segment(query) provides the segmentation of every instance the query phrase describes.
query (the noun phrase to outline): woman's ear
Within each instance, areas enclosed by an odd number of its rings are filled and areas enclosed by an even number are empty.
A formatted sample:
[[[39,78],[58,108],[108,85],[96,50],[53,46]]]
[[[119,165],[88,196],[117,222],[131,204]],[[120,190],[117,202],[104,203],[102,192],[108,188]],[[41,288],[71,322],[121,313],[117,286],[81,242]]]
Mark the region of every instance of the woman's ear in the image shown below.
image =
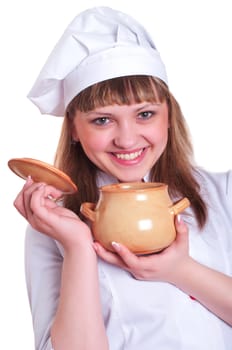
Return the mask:
[[[72,138],[73,141],[78,142],[79,140],[78,133],[75,127],[73,127],[72,130],[71,134]]]

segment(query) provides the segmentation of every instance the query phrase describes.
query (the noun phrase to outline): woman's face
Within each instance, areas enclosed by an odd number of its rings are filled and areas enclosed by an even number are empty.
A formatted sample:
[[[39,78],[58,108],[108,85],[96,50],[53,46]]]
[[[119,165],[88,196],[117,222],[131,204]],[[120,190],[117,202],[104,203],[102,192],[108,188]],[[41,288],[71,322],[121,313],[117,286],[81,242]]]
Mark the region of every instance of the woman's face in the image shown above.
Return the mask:
[[[160,103],[143,102],[143,103],[127,105],[113,105],[97,108],[89,112],[85,112],[77,111],[73,123],[73,139],[80,142],[84,151],[90,160],[99,168],[103,171],[115,177],[121,182],[141,181],[160,157],[164,150],[167,144],[169,123],[168,116],[168,108],[166,102]]]

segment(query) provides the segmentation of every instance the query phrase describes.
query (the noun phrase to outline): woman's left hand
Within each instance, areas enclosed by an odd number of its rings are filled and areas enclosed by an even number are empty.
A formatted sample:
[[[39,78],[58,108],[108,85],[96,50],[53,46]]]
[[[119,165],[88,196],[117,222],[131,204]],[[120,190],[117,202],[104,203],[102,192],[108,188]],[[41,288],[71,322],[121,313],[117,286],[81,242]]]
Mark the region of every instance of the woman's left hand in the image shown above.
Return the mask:
[[[188,233],[188,229],[186,224],[182,221],[175,220],[175,224],[177,233],[175,241],[167,248],[160,253],[156,253],[146,256],[137,256],[131,252],[123,245],[113,245],[116,252],[115,254],[106,250],[98,243],[94,243],[95,249],[98,255],[107,262],[113,264],[126,270],[135,278],[139,280],[168,282],[174,285],[199,302],[209,310],[227,323],[232,327],[232,304],[231,300],[232,280],[231,276],[227,275],[203,265],[189,256]]]
[[[100,258],[111,264],[115,265],[124,269],[131,273],[136,279],[141,280],[160,281],[164,281],[175,284],[175,281],[178,277],[186,263],[190,258],[189,254],[188,237],[188,230],[187,226],[183,221],[176,218],[175,223],[177,235],[175,241],[167,248],[160,252],[145,256],[138,256],[134,254],[122,244],[115,243],[111,244],[115,251],[115,254],[103,248],[99,243],[95,242],[94,245],[96,252]]]

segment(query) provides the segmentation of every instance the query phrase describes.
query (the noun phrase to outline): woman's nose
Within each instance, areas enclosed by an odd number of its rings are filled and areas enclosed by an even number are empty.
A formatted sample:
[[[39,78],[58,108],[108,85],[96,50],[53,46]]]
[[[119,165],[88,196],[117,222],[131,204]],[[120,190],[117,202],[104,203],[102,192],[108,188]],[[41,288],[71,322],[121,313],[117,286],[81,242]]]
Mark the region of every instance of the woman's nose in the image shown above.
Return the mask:
[[[118,128],[117,133],[114,138],[114,142],[115,146],[120,147],[118,148],[130,149],[136,146],[138,137],[138,131],[136,127],[132,125],[127,124],[123,124],[125,125],[122,125]]]

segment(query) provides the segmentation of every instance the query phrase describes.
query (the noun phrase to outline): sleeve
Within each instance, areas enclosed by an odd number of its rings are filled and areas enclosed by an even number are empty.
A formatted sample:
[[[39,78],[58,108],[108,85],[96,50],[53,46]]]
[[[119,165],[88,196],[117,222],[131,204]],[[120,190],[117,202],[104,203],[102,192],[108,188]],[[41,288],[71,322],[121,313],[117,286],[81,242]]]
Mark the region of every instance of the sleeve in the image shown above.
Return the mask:
[[[226,190],[226,193],[231,204],[232,207],[232,171],[228,171],[227,174]]]
[[[31,227],[29,226],[26,231],[25,244],[25,266],[26,282],[33,323],[35,346],[35,350],[53,350],[50,337],[50,330],[57,308],[58,304],[61,280],[61,273],[63,258],[59,248],[54,240],[41,233],[36,231]]]

